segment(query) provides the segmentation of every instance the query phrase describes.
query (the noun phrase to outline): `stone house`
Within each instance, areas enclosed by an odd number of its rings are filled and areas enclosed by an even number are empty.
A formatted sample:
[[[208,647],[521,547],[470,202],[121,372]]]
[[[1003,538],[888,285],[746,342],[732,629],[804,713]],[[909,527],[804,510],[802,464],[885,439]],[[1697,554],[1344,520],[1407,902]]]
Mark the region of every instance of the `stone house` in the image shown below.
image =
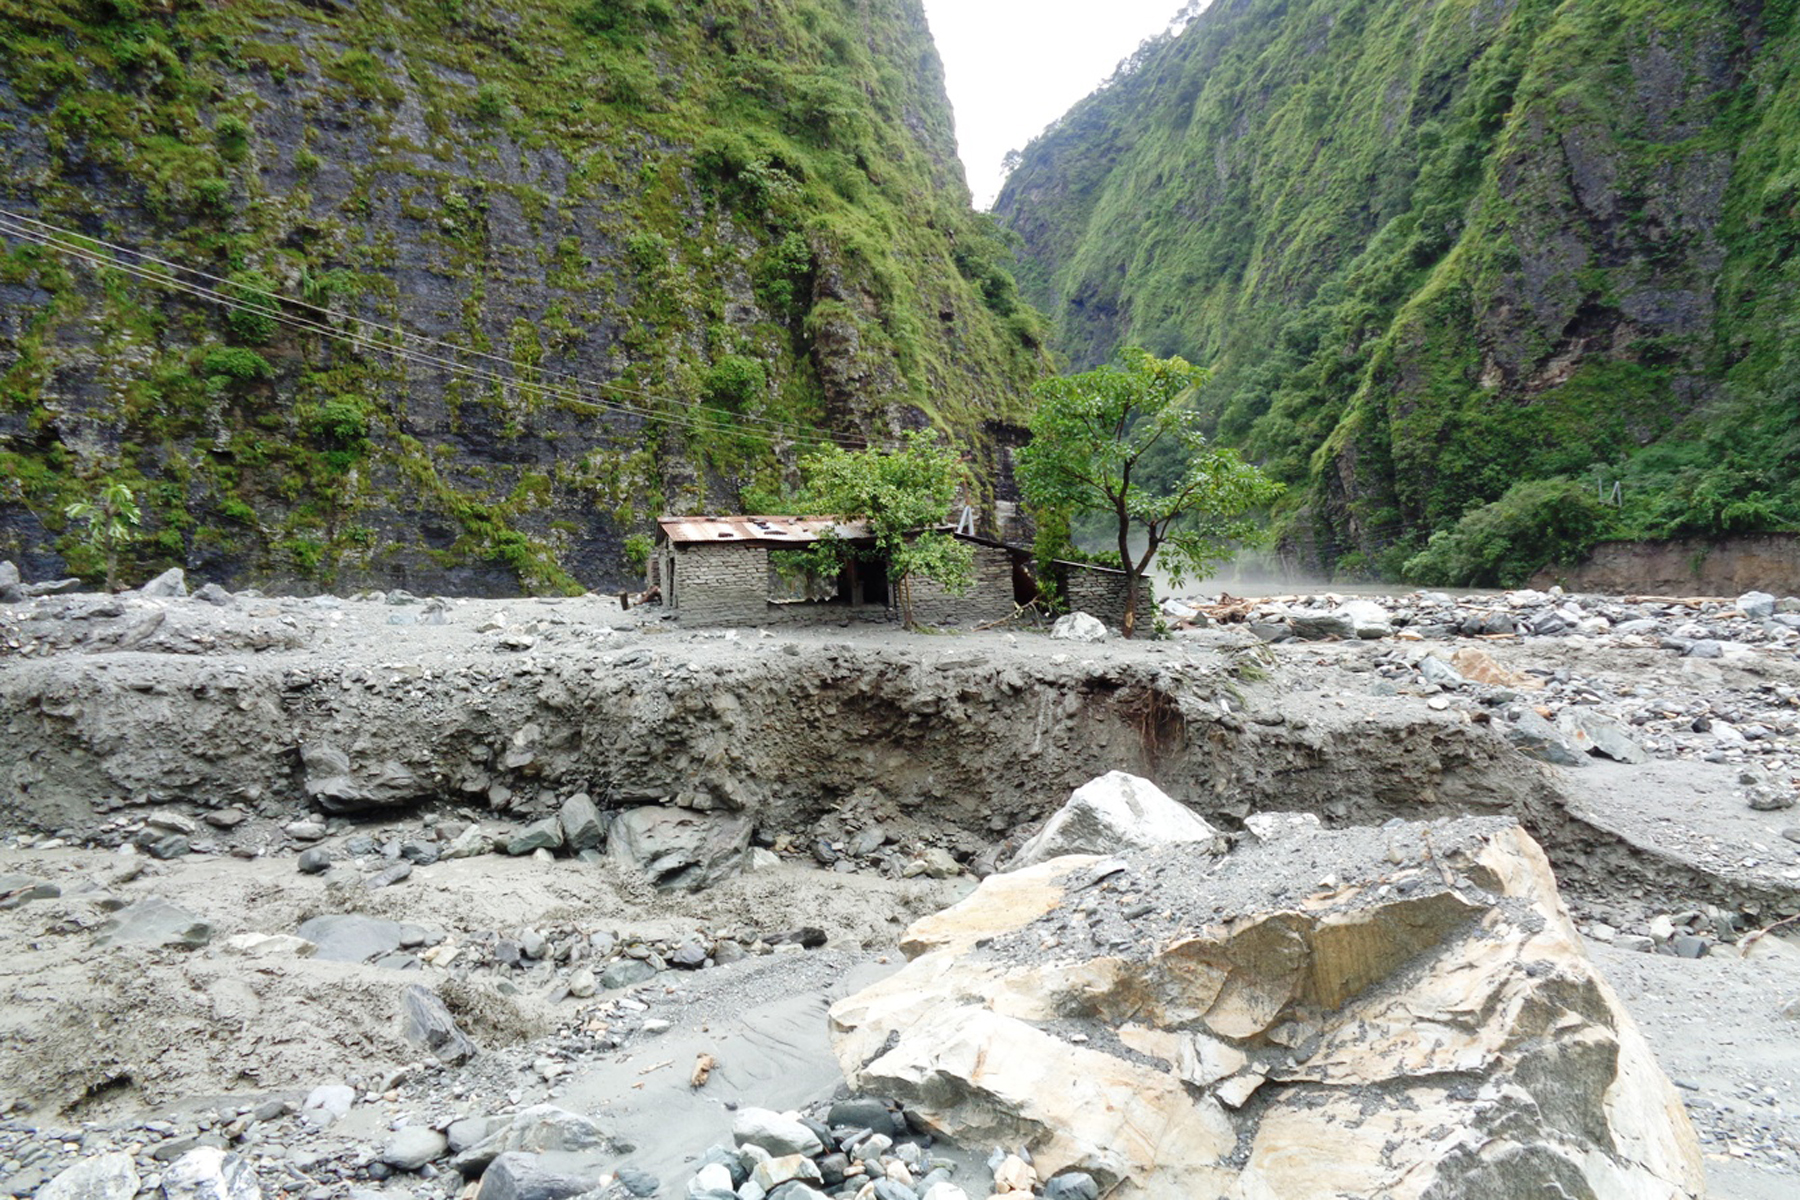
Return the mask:
[[[851,562],[834,580],[810,577],[782,558],[781,551],[802,550],[829,532],[854,544],[873,547],[865,527],[824,517],[734,515],[661,518],[646,572],[646,586],[660,594],[664,609],[687,625],[748,625],[851,619],[882,621],[898,620],[899,611],[888,583],[886,564],[874,558]],[[951,534],[974,548],[974,580],[969,591],[954,596],[926,580],[911,583],[915,618],[927,625],[971,627],[1007,619],[1038,596],[1030,550],[972,534]],[[1074,606],[1116,627],[1123,618],[1125,577],[1122,571],[1058,562],[1057,581]]]

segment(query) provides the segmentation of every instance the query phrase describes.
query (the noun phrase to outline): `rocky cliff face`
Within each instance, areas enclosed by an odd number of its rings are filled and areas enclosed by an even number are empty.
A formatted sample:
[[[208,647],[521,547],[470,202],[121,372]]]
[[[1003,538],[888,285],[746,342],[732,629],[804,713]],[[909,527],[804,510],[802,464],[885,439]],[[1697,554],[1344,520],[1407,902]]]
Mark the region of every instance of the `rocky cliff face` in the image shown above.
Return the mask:
[[[1283,522],[1290,541],[1317,560],[1393,568],[1472,506],[1499,499],[1523,480],[1627,481],[1619,532],[1713,532],[1800,520],[1797,361],[1784,347],[1800,285],[1793,220],[1800,155],[1795,5],[1749,0],[1667,5],[1631,1],[1457,0],[1427,6],[1387,0],[1349,6],[1318,0],[1219,0],[1179,36],[1147,44],[1125,71],[1032,144],[998,202],[1001,219],[1024,237],[1021,284],[1051,314],[1076,365],[1098,362],[1127,341],[1216,366],[1205,402],[1220,438],[1244,446],[1295,487]]]
[[[976,442],[982,419],[1003,415],[1039,368],[1037,317],[1017,304],[992,230],[969,209],[938,65],[917,0],[784,0],[679,6],[661,0],[399,1],[0,0],[0,211],[0,437],[0,552],[40,574],[99,569],[63,509],[113,479],[129,485],[146,511],[127,575],[173,563],[223,581],[384,585],[483,593],[602,584],[627,578],[622,539],[662,509],[734,508],[774,491],[820,433],[882,440],[897,427],[934,423]],[[208,274],[173,277],[226,294],[234,309],[142,277],[145,259],[84,243],[45,247],[60,230],[106,241]]]

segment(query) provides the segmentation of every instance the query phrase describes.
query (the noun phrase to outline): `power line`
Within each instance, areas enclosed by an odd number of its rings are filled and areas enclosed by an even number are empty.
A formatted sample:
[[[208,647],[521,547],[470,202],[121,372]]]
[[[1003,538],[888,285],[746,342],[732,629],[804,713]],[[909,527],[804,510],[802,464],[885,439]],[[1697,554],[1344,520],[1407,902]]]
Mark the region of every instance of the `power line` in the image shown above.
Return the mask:
[[[289,327],[335,339],[363,349],[390,354],[416,365],[437,367],[461,375],[596,409],[701,428],[706,417],[737,424],[747,422],[757,428],[735,430],[739,434],[774,444],[781,441],[868,445],[855,435],[838,438],[779,420],[737,413],[717,407],[671,400],[627,385],[586,380],[567,372],[546,372],[554,379],[569,380],[570,384],[534,382],[402,345],[404,339],[509,367],[514,373],[538,370],[515,359],[457,345],[256,288],[0,208],[0,233],[64,254],[98,268],[116,270],[157,285],[235,310],[256,313]],[[673,411],[618,400],[590,399],[581,393],[582,386],[679,406]],[[226,293],[152,269],[143,263],[223,284],[236,294]],[[108,258],[82,242],[139,260],[134,262]],[[326,320],[348,321],[358,328],[354,332],[329,325]],[[289,308],[320,314],[326,321],[293,314]],[[389,335],[397,341],[384,341],[366,331]]]

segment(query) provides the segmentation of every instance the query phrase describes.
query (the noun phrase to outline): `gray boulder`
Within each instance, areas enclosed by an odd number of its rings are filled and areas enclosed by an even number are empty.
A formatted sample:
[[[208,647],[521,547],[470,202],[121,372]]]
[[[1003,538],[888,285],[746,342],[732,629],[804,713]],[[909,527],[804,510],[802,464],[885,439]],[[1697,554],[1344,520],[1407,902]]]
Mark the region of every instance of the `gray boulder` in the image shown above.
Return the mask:
[[[15,564],[8,560],[0,560],[0,603],[20,603],[26,599],[27,595],[22,585],[20,574]]]
[[[1651,756],[1632,736],[1625,725],[1614,719],[1591,709],[1571,707],[1559,714],[1556,728],[1576,750],[1630,764],[1641,764],[1651,761]]]
[[[326,1084],[314,1088],[303,1101],[300,1112],[301,1119],[310,1124],[323,1127],[348,1114],[354,1106],[356,1098],[355,1090],[344,1084]]]
[[[212,938],[213,926],[195,914],[162,898],[150,897],[134,903],[115,914],[99,927],[97,942],[102,945],[141,943],[192,948],[203,946]]]
[[[382,1162],[399,1170],[415,1171],[447,1152],[449,1144],[445,1135],[427,1126],[408,1125],[395,1132],[382,1152]]]
[[[608,989],[615,989],[627,987],[654,977],[657,973],[656,968],[644,960],[624,958],[611,964],[602,971],[598,979],[599,986]]]
[[[164,1173],[162,1189],[165,1200],[261,1200],[261,1189],[253,1167],[243,1158],[215,1147],[203,1146],[187,1152]]]
[[[776,1157],[796,1154],[810,1156],[821,1153],[824,1148],[818,1136],[797,1118],[763,1108],[747,1107],[740,1110],[733,1121],[732,1136],[737,1146],[756,1145]]]
[[[1191,843],[1205,850],[1223,849],[1224,843],[1219,831],[1147,780],[1116,770],[1087,783],[1073,793],[1067,803],[1021,849],[1008,866],[1014,870],[1067,854],[1105,854],[1177,843]]]
[[[356,914],[314,916],[298,928],[298,935],[316,945],[315,958],[330,961],[361,963],[380,955],[394,952],[401,947],[401,927],[397,922]]]
[[[1351,621],[1355,635],[1362,639],[1377,639],[1393,634],[1392,617],[1384,607],[1374,601],[1363,599],[1345,601],[1336,611]]]
[[[1357,635],[1356,622],[1352,616],[1341,611],[1315,612],[1302,610],[1288,613],[1288,624],[1294,636],[1306,640],[1319,640],[1330,637],[1349,638]]]
[[[1737,599],[1737,608],[1752,619],[1768,619],[1776,614],[1778,599],[1769,593],[1759,591],[1749,591]]]
[[[1435,655],[1427,655],[1418,660],[1417,669],[1420,676],[1428,683],[1444,688],[1456,688],[1462,686],[1466,681],[1465,677],[1453,666]]]
[[[559,818],[553,816],[538,820],[510,838],[505,848],[509,855],[518,856],[530,854],[539,849],[556,850],[564,845],[563,828]]]
[[[37,1200],[132,1200],[141,1185],[132,1156],[117,1151],[87,1158],[63,1171],[36,1191]]]
[[[148,598],[185,598],[188,594],[184,571],[180,567],[169,569],[141,586],[137,591],[137,595]]]
[[[329,813],[350,813],[405,804],[416,800],[428,790],[408,767],[389,759],[366,771],[354,771],[349,755],[329,743],[308,743],[300,747],[304,790],[320,808]]]
[[[511,1122],[511,1117],[469,1117],[452,1122],[445,1131],[450,1149],[459,1153],[478,1145],[507,1128]]]
[[[1551,723],[1532,709],[1521,709],[1506,733],[1506,738],[1514,747],[1527,756],[1556,765],[1575,767],[1586,765],[1586,757],[1569,744]]]
[[[551,1169],[535,1154],[509,1152],[498,1156],[483,1173],[476,1200],[562,1200],[592,1190],[598,1182],[598,1172],[591,1176],[564,1174]]]
[[[207,582],[193,593],[194,599],[219,607],[235,607],[237,602],[233,595],[216,582]]]
[[[1321,819],[1311,812],[1262,812],[1249,815],[1243,819],[1247,831],[1260,842],[1266,843],[1322,829]]]
[[[563,835],[564,844],[571,853],[601,846],[605,836],[605,827],[598,809],[586,793],[578,793],[565,800],[558,815]]]
[[[735,814],[706,814],[675,808],[645,807],[627,811],[615,819],[608,833],[606,856],[618,865],[643,871],[659,890],[698,890],[743,872],[748,861],[752,822],[748,817]]]
[[[482,1173],[493,1163],[508,1155],[534,1156],[545,1154],[562,1156],[557,1160],[566,1166],[570,1156],[598,1158],[614,1149],[612,1141],[598,1124],[589,1118],[554,1105],[544,1104],[531,1107],[492,1126],[486,1137],[456,1155],[450,1165],[466,1177]]]
[[[456,1065],[466,1061],[477,1053],[476,1045],[460,1028],[444,1003],[435,993],[420,985],[415,984],[407,987],[402,996],[402,1008],[405,1020],[405,1036],[409,1042],[430,1052],[443,1063]]]

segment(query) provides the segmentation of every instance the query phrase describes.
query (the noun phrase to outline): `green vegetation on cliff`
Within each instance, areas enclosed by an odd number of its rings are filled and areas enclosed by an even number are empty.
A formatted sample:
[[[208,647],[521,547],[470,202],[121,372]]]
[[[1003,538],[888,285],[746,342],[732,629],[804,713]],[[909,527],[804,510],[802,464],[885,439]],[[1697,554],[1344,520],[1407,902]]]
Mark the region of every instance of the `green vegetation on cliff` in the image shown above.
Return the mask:
[[[1024,243],[1018,275],[1026,297],[1046,310],[1077,367],[1102,361],[1121,343],[1189,357],[1214,369],[1203,403],[1212,431],[1292,485],[1279,526],[1300,556],[1338,568],[1453,582],[1468,562],[1486,562],[1508,580],[1609,533],[1645,536],[1795,526],[1800,514],[1800,220],[1800,25],[1795,0],[1450,0],[1426,6],[1404,0],[1246,0],[1216,4],[1178,36],[1148,43],[1121,74],[1030,146],[996,209]],[[1623,506],[1577,522],[1554,511],[1570,494],[1610,494],[1620,480]],[[1426,541],[1466,520],[1460,550]]]
[[[488,591],[592,585],[623,578],[625,537],[658,511],[734,507],[744,490],[777,488],[821,433],[886,442],[898,429],[934,424],[969,445],[986,418],[1010,416],[1041,369],[1040,318],[1019,301],[992,220],[970,211],[936,59],[917,0],[716,0],[701,7],[658,0],[404,0],[378,5],[319,0],[0,0],[0,207],[210,273],[243,305],[228,311],[9,234],[0,244],[0,547],[41,575],[62,569],[80,537],[63,512],[102,479],[121,481],[145,500],[137,573],[177,563],[204,577]],[[371,320],[441,342],[398,357],[290,323],[296,305],[335,328]]]

